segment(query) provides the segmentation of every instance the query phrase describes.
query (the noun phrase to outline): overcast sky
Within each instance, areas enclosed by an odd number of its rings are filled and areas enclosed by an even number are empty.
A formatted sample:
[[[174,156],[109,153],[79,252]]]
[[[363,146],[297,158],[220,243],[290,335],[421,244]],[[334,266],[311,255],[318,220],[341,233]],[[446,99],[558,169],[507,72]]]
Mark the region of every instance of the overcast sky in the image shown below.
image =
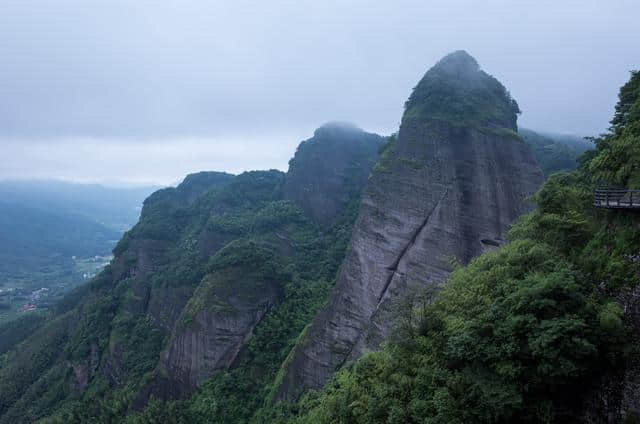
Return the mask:
[[[419,79],[440,57],[454,50],[465,49],[477,59],[483,69],[503,82],[523,109],[519,125],[539,130],[587,135],[597,134],[607,127],[620,85],[628,79],[628,70],[640,68],[640,2],[635,0],[435,1],[421,0],[367,1],[119,0],[0,0],[0,178],[59,178],[86,181],[174,183],[189,172],[208,170],[285,169],[300,140],[310,137],[316,127],[329,120],[350,120],[366,130],[386,134],[397,131],[404,102]]]

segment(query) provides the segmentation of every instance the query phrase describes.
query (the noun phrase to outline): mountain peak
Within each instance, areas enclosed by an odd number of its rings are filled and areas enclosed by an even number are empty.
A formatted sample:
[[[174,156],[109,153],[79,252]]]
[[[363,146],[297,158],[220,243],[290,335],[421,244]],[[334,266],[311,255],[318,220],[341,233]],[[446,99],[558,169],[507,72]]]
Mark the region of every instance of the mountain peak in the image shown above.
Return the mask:
[[[385,140],[377,134],[367,133],[352,123],[340,122],[330,122],[316,129],[312,138],[304,141],[299,145],[294,156],[289,163],[289,168],[283,188],[285,199],[294,201],[316,222],[329,227],[342,216],[354,194],[361,191],[366,185],[368,176],[377,159],[378,151]]]
[[[497,79],[483,71],[476,60],[464,50],[459,50],[445,56],[430,69],[426,73],[417,85],[406,104],[403,120],[434,121],[445,121],[460,127],[498,127],[517,131],[516,116],[520,111],[517,104],[506,89]]]
[[[314,132],[314,137],[324,134],[343,134],[347,133],[352,134],[362,134],[363,130],[353,123],[346,121],[330,121],[317,128]]]
[[[469,53],[464,50],[457,50],[443,57],[433,68],[436,69],[451,73],[459,73],[463,72],[468,73],[480,71],[480,67],[477,61]]]

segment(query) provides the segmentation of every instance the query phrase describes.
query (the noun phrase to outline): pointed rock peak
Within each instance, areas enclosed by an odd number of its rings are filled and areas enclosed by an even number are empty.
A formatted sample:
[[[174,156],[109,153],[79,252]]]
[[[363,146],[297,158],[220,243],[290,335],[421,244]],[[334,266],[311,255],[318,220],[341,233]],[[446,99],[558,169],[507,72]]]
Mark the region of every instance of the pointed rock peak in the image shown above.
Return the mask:
[[[457,74],[464,73],[471,73],[479,71],[480,67],[477,61],[468,53],[464,50],[458,50],[443,57],[434,67],[434,69],[438,69],[444,72]]]
[[[445,56],[426,73],[415,88],[405,106],[403,123],[410,121],[444,121],[459,127],[492,128],[496,127],[517,131],[517,115],[520,111],[517,104],[502,84],[495,78],[483,71],[476,60],[464,50],[459,50]]]

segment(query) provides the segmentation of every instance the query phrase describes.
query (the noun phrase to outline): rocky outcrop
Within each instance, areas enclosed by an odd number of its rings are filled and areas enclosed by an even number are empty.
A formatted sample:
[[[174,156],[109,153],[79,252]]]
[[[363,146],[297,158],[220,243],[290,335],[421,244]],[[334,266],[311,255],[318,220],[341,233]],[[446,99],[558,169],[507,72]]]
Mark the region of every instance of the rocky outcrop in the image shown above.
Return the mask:
[[[419,83],[408,102],[397,139],[387,145],[374,169],[361,203],[349,250],[340,271],[335,290],[328,305],[314,320],[305,337],[293,352],[278,390],[278,398],[293,401],[306,389],[322,387],[329,377],[344,364],[379,346],[389,335],[390,325],[386,314],[393,300],[414,287],[437,286],[445,281],[452,268],[452,261],[467,262],[477,255],[502,243],[507,228],[514,219],[530,208],[527,198],[537,190],[543,178],[527,147],[517,135],[516,121],[517,105],[497,80],[480,70],[475,60],[465,52],[456,52],[442,59]]]
[[[299,145],[294,157],[289,161],[289,168],[283,189],[284,198],[295,202],[311,217],[317,222],[326,226],[333,224],[338,217],[342,216],[350,200],[356,198],[367,184],[367,178],[377,158],[378,150],[385,140],[378,135],[365,132],[350,123],[330,122],[315,130],[313,137],[303,142]]]
[[[83,392],[89,381],[89,379],[95,375],[99,365],[99,357],[98,346],[92,342],[90,350],[90,356],[84,360],[76,363],[70,364],[72,370],[71,389],[77,392]]]
[[[207,275],[187,306],[162,356],[160,371],[169,381],[163,381],[164,391],[172,390],[170,398],[179,398],[190,393],[212,375],[231,366],[244,344],[270,307],[280,300],[281,292],[278,281],[269,281],[249,270],[237,269]]]

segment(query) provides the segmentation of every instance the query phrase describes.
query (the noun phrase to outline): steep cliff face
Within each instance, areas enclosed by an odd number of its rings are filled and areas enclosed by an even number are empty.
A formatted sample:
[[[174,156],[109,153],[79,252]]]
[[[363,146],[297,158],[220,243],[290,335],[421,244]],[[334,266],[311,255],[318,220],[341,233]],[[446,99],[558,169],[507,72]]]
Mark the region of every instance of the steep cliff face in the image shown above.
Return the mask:
[[[151,395],[166,399],[186,397],[207,380],[241,360],[245,371],[266,385],[274,377],[300,331],[325,300],[344,254],[354,215],[348,206],[357,205],[382,139],[352,127],[329,125],[317,130],[315,136],[301,146],[288,174],[277,171],[250,171],[237,176],[207,171],[187,176],[180,186],[157,191],[146,200],[138,224],[122,238],[114,250],[115,259],[92,282],[69,297],[35,333],[10,350],[11,362],[0,364],[0,422],[30,422],[56,412],[64,422],[105,421],[112,414],[99,403],[109,397],[124,416],[127,410],[143,408]],[[268,356],[255,359],[257,349],[268,350]],[[251,382],[253,389],[263,392],[255,378]],[[244,354],[249,344],[254,351]],[[81,395],[88,400],[74,402]]]
[[[286,280],[286,275],[279,275],[276,269],[265,270],[259,264],[242,262],[219,267],[205,276],[183,311],[170,340],[162,355],[159,368],[163,377],[155,387],[165,397],[179,398],[191,392],[214,374],[231,366],[245,343],[271,307],[280,302],[283,290],[281,284]],[[237,242],[225,248],[220,254],[236,254],[243,250],[250,254],[258,253],[262,261],[269,261],[275,258],[271,253],[273,249],[272,245],[255,246],[250,243]]]
[[[355,197],[366,184],[369,173],[377,158],[377,152],[385,140],[377,134],[367,133],[348,123],[333,122],[324,125],[316,130],[313,137],[301,143],[289,164],[289,168],[283,189],[284,197],[300,205],[304,211],[318,223],[327,226],[333,223],[344,211],[349,201]]]
[[[444,282],[452,268],[452,259],[465,263],[475,256],[502,243],[507,228],[514,219],[531,207],[526,200],[541,184],[543,176],[526,146],[517,135],[516,118],[518,107],[498,81],[481,70],[475,60],[465,52],[456,52],[445,57],[424,76],[409,99],[397,138],[386,146],[370,177],[368,188],[363,197],[348,253],[339,275],[336,287],[328,305],[316,318],[288,361],[278,393],[279,399],[294,400],[307,388],[320,388],[341,365],[377,347],[388,337],[390,328],[386,313],[394,300],[414,287],[436,286]]]

